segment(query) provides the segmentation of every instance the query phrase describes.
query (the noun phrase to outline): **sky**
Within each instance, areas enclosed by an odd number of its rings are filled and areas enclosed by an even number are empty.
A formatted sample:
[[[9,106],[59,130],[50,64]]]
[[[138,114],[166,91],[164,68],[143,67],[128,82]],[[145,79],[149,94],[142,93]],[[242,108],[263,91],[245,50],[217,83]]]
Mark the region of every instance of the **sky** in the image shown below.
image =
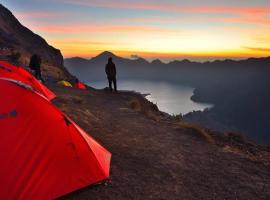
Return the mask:
[[[11,10],[21,23],[46,39],[49,43],[62,51],[64,57],[72,57],[77,56],[90,58],[104,51],[111,51],[118,55],[125,57],[138,56],[152,60],[158,58],[164,61],[187,58],[193,60],[208,60],[226,58],[232,58],[236,59],[250,57],[262,57],[270,55],[270,0],[45,0],[1,0],[2,4]]]

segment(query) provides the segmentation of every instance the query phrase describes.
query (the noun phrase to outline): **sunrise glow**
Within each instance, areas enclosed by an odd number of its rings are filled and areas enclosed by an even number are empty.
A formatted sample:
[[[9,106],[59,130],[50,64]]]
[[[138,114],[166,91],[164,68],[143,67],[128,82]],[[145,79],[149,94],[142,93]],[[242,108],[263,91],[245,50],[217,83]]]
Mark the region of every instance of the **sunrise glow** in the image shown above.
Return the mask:
[[[256,2],[249,0],[238,2],[231,0],[221,2],[209,0],[204,1],[192,0],[187,1],[164,0],[150,1],[118,0],[58,0],[40,1],[28,0],[24,1],[16,0],[12,1],[4,0],[4,4],[10,8],[22,23],[37,33],[46,38],[49,43],[60,49],[65,57],[79,56],[88,58],[92,57],[105,50],[112,51],[122,56],[129,57],[134,54],[150,59],[160,58],[166,61],[184,58],[203,60],[214,58],[238,58],[270,56],[270,1],[260,0]]]

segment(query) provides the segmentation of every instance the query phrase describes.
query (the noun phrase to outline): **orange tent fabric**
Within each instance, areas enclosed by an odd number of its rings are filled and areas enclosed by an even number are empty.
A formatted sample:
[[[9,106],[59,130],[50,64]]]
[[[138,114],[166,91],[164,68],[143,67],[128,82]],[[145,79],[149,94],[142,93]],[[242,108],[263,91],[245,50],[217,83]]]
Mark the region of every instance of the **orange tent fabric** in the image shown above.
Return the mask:
[[[31,74],[27,71],[21,67],[13,65],[5,61],[0,61],[0,78],[14,79],[18,81],[21,81],[22,83],[30,85],[32,88],[44,96],[49,100],[51,100],[55,98],[57,96],[39,81]]]
[[[79,82],[77,83],[75,83],[75,88],[82,89],[86,89],[86,87],[83,83]]]
[[[44,200],[56,198],[81,188],[108,178],[110,164],[111,154],[80,128],[71,120],[45,98],[27,87],[15,81],[9,81],[0,79],[0,91],[5,91],[0,100],[0,156],[1,161],[0,170],[0,199]]]

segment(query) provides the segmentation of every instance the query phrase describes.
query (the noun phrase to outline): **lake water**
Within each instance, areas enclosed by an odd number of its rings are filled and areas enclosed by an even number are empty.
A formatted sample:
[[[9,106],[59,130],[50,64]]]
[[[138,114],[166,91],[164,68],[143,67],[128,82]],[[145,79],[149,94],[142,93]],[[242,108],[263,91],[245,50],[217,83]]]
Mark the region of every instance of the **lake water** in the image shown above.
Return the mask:
[[[127,81],[118,81],[118,90],[126,90],[135,91],[139,92],[143,94],[150,94],[146,98],[157,105],[161,111],[174,115],[182,113],[182,114],[186,114],[190,112],[195,111],[203,110],[207,108],[210,108],[214,105],[193,102],[190,98],[193,94],[194,90],[195,89],[190,87],[166,82],[161,82],[145,81],[137,80],[139,81],[131,80]],[[99,82],[91,82],[90,86],[98,89],[102,89],[107,87],[108,83],[104,81]]]

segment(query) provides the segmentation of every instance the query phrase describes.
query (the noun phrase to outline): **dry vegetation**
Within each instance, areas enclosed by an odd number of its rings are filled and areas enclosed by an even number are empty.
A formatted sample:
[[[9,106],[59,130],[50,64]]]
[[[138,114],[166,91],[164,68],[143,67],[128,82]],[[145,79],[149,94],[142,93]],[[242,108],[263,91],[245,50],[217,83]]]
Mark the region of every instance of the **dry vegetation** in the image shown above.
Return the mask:
[[[135,98],[131,100],[130,103],[130,108],[135,111],[138,112],[139,112],[143,109],[142,108],[140,101],[136,98]]]
[[[185,129],[189,129],[193,131],[196,135],[210,144],[214,144],[215,142],[211,135],[208,133],[206,129],[198,125],[192,124],[182,121],[181,122],[177,122],[175,123],[177,127],[183,128]]]
[[[95,90],[90,88],[85,90],[55,86],[54,89],[59,97],[54,102],[74,120],[112,153],[111,174],[110,179],[107,183],[95,187],[91,186],[62,198],[65,199],[91,199],[100,200],[109,199],[113,200],[140,199],[168,199],[172,200],[185,199],[189,200],[206,199],[243,199],[270,199],[270,178],[269,162],[270,149],[248,143],[241,136],[232,133],[222,134],[191,124],[186,123],[180,118],[171,117],[158,111],[155,105],[145,100],[141,95],[129,92],[112,93],[106,90]]]

